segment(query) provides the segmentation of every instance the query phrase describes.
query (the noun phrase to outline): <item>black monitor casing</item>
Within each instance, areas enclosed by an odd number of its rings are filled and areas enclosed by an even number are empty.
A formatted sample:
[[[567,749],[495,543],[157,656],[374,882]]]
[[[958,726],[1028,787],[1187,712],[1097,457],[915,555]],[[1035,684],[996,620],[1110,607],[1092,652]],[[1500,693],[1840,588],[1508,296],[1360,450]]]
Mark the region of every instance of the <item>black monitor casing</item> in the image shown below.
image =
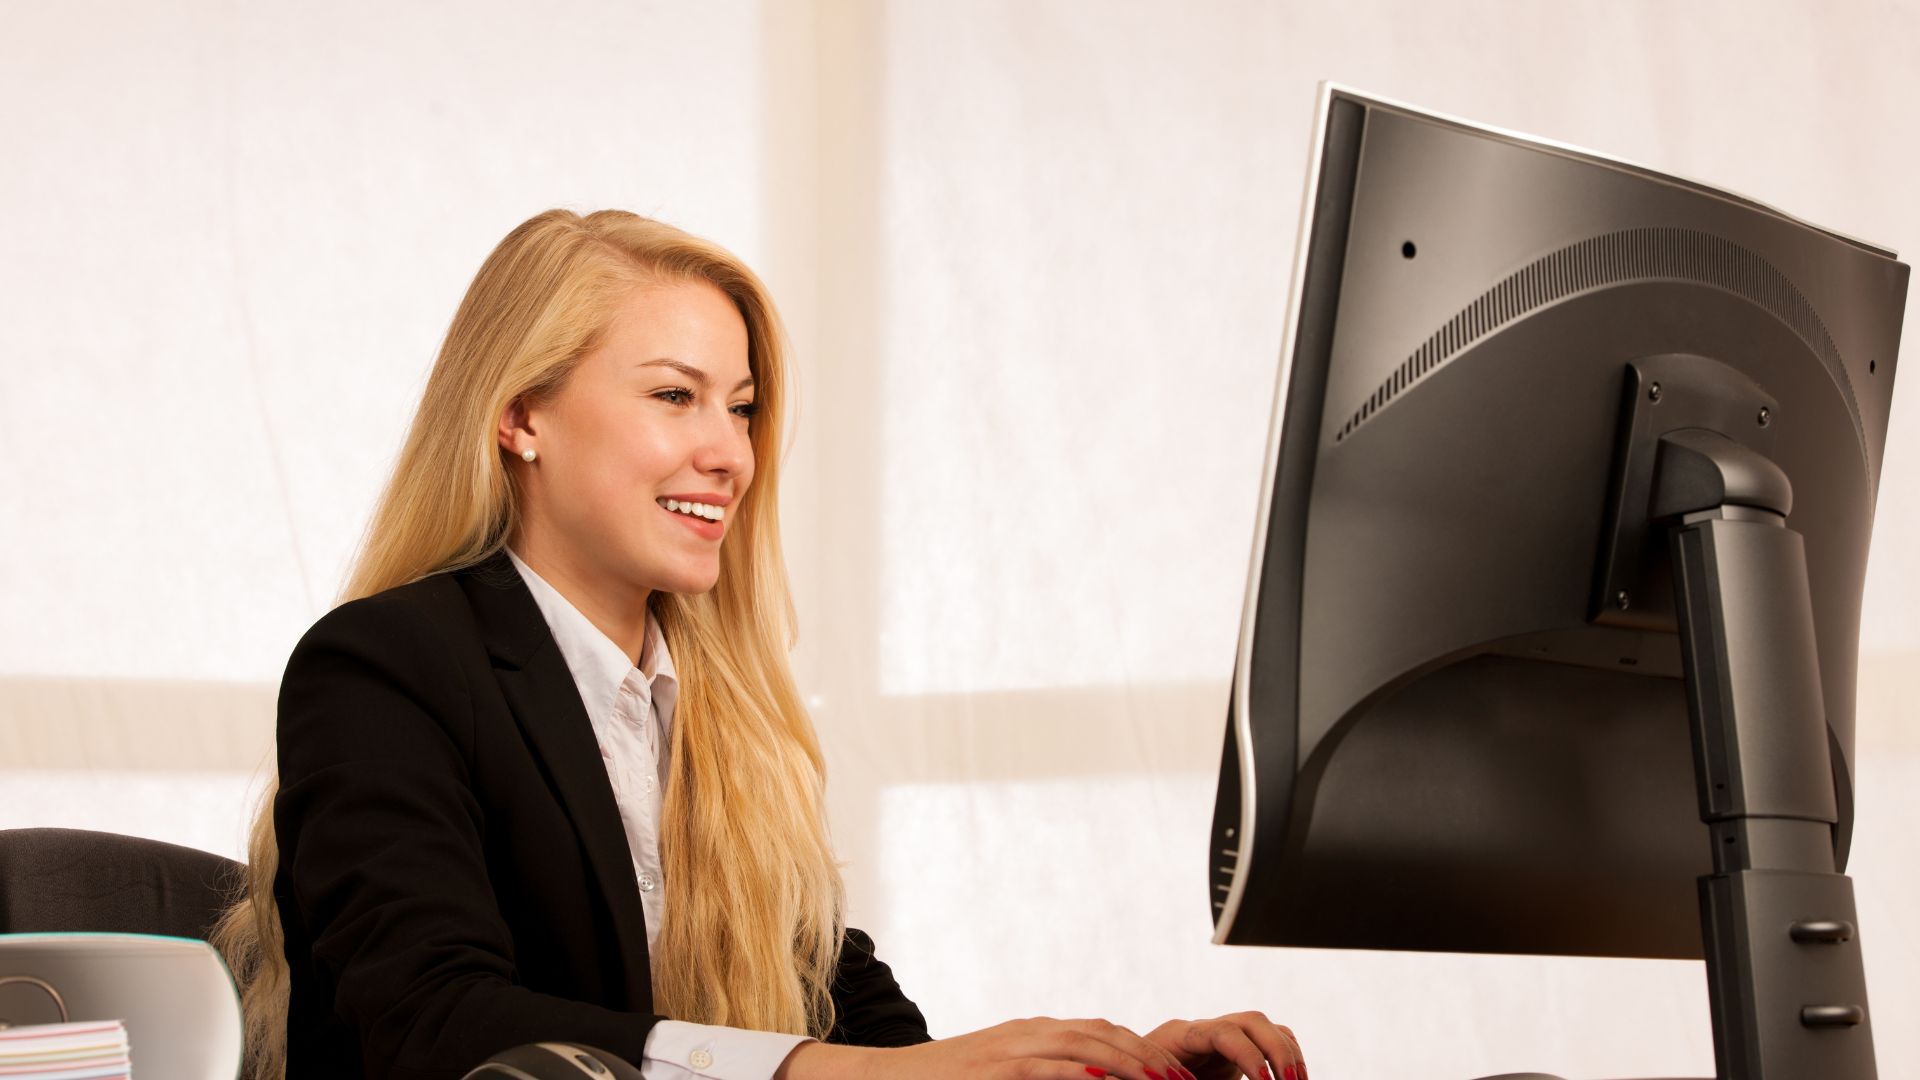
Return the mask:
[[[1827,761],[1804,819],[1820,823],[1836,871],[1844,866],[1852,826],[1855,674],[1860,603],[1909,271],[1888,251],[1803,223],[1750,200],[1636,166],[1324,87],[1240,640],[1209,860],[1217,943],[1680,958],[1703,958],[1701,880],[1722,869],[1704,769],[1723,751],[1697,745],[1704,673],[1716,661],[1685,643],[1737,639],[1732,669],[1778,648],[1810,673],[1796,682]],[[1702,459],[1760,486],[1743,499],[1796,537],[1747,571],[1708,562],[1732,597],[1789,576],[1803,547],[1805,588],[1761,629],[1803,621],[1807,632],[1748,647],[1737,617],[1698,608],[1689,639],[1676,610],[1674,539],[1719,506],[1676,510],[1680,450],[1667,436],[1684,428],[1720,439]],[[1751,718],[1734,761],[1767,759],[1765,724]],[[1755,800],[1733,816],[1795,816]]]

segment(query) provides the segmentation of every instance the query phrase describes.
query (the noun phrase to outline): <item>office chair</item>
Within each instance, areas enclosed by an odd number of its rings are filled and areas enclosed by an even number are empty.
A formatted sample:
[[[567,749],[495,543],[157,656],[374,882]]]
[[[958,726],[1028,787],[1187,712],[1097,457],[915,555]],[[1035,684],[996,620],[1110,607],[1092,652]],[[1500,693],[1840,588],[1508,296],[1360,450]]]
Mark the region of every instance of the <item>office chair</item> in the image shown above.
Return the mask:
[[[0,933],[83,931],[152,934],[205,939],[242,879],[245,865],[211,853],[145,838],[65,828],[0,829]]]

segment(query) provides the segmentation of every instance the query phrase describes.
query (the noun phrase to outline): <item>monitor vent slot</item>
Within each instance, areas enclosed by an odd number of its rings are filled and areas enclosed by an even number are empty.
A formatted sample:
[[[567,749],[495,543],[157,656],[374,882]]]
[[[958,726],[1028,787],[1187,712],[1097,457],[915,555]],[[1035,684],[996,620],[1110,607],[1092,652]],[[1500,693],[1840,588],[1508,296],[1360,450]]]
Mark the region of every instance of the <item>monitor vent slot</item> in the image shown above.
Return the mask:
[[[1809,346],[1828,368],[1845,396],[1864,460],[1871,461],[1852,385],[1830,334],[1808,300],[1778,269],[1750,250],[1718,236],[1694,230],[1661,227],[1624,230],[1577,242],[1534,261],[1492,287],[1443,325],[1389,375],[1335,433],[1335,443],[1343,441],[1397,397],[1476,342],[1537,309],[1580,292],[1634,281],[1681,280],[1714,286],[1744,298],[1776,316]]]

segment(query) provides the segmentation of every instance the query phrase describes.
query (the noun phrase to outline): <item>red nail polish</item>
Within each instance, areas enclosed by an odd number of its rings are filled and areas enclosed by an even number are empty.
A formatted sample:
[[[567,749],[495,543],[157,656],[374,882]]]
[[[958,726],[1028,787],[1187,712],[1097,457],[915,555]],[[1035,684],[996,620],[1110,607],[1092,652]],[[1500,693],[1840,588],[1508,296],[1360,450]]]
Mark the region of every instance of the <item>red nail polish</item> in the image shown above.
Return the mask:
[[[1163,1076],[1150,1067],[1145,1067],[1145,1071],[1152,1080],[1166,1080]]]
[[[1263,1064],[1260,1067],[1260,1073],[1263,1080],[1273,1080],[1272,1075],[1267,1065]]]
[[[1086,1066],[1085,1069],[1089,1075],[1099,1080],[1107,1075],[1104,1069],[1093,1066]]]
[[[1296,1080],[1297,1076],[1295,1066],[1290,1064],[1283,1067],[1283,1075],[1286,1080]]]

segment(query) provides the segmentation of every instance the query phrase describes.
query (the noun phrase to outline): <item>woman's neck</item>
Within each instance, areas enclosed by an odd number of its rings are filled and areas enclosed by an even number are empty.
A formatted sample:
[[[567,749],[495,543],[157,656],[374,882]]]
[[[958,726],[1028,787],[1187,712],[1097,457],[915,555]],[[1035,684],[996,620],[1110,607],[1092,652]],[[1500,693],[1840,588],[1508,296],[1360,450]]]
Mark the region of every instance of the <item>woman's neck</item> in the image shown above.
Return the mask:
[[[646,640],[649,589],[634,590],[610,581],[604,572],[542,542],[536,531],[522,529],[509,539],[507,547],[559,593],[639,666]]]

